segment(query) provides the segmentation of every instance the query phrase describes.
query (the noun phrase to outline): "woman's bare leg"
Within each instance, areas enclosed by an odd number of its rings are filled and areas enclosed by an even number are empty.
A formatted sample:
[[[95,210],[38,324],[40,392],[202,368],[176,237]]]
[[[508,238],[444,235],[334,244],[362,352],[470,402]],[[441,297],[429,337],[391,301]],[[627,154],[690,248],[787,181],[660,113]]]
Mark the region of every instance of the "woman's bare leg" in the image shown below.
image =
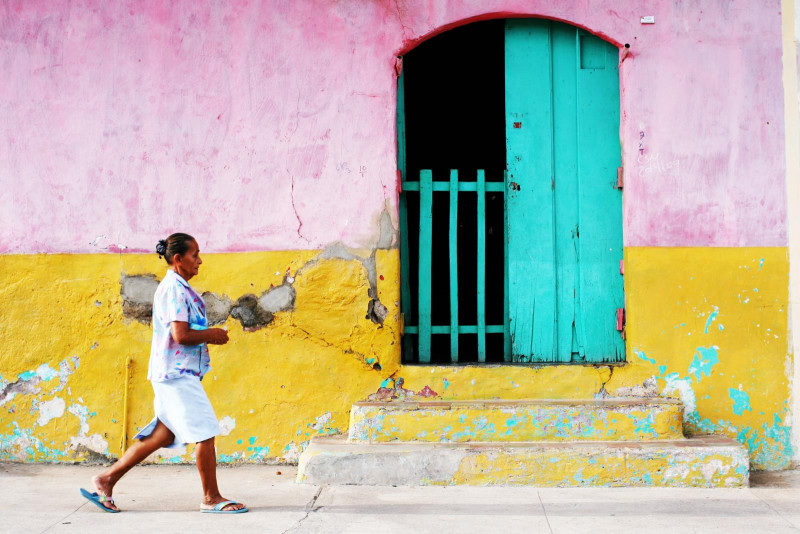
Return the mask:
[[[196,461],[200,476],[204,495],[203,504],[208,505],[215,505],[228,499],[221,496],[218,488],[216,476],[216,462],[215,439],[213,438],[197,443],[196,448]],[[224,506],[223,510],[230,511],[244,508],[244,504],[232,504]]]
[[[172,444],[174,440],[174,434],[159,420],[152,434],[135,443],[107,470],[99,475],[91,478],[98,494],[111,497],[115,485],[128,471],[158,449]],[[113,503],[103,502],[104,506],[116,510],[117,508]]]

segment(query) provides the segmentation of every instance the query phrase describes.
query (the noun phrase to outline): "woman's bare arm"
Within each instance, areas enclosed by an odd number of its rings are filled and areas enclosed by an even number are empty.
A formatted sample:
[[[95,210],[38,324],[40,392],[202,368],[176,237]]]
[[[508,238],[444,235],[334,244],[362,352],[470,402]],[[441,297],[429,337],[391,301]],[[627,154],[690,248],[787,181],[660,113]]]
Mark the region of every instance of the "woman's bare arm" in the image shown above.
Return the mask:
[[[190,346],[206,343],[222,345],[228,342],[228,334],[226,330],[218,328],[214,328],[205,330],[192,330],[187,322],[172,321],[170,325],[172,337],[178,344]]]

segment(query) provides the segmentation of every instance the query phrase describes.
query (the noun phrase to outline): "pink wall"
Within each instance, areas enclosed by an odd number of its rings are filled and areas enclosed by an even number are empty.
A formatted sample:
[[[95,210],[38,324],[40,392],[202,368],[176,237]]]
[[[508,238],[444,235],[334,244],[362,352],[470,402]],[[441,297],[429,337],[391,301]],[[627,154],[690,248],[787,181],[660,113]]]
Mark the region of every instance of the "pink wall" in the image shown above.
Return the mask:
[[[640,1],[590,2],[483,0],[369,1],[343,0],[239,2],[60,2],[11,0],[0,13],[0,253],[113,251],[116,245],[150,251],[157,239],[178,228],[201,236],[201,247],[210,251],[317,248],[339,239],[350,245],[371,245],[377,237],[377,219],[387,203],[395,219],[394,55],[442,27],[487,14],[537,14],[569,21],[633,47],[622,68],[622,134],[626,172],[625,235],[626,245],[777,246],[786,245],[780,16],[778,0],[766,2],[681,1],[644,3]],[[656,15],[656,25],[640,25],[641,15]],[[641,131],[645,154],[638,154]]]

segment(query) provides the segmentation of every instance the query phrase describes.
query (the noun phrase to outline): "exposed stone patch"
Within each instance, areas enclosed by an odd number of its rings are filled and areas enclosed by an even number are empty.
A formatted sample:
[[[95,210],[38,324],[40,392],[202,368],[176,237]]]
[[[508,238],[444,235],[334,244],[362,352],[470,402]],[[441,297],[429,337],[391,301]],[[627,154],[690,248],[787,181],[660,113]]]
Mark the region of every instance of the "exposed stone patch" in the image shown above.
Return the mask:
[[[239,298],[236,304],[231,311],[231,316],[239,320],[245,329],[255,330],[264,327],[273,321],[273,314],[259,306],[258,299],[254,294],[248,294]]]
[[[388,209],[384,209],[381,213],[379,223],[380,233],[378,238],[377,247],[379,249],[390,249],[396,242],[397,232],[392,223]]]
[[[388,310],[385,305],[383,305],[377,297],[377,295],[373,295],[373,289],[369,289],[368,294],[371,298],[368,304],[366,318],[377,324],[382,325],[385,319],[388,314]]]
[[[159,283],[153,274],[147,274],[145,275],[133,275],[131,276],[123,275],[121,281],[121,295],[123,299],[123,316],[127,318],[136,320],[147,325],[151,322],[154,296]]]
[[[384,381],[376,392],[368,396],[367,400],[372,401],[413,400],[417,395],[428,397],[432,395],[423,395],[429,388],[427,386],[418,394],[412,390],[404,388],[404,378],[400,377],[394,379],[390,377]],[[390,381],[394,381],[393,387],[389,387]]]
[[[288,270],[282,285],[270,289],[257,298],[254,294],[248,294],[241,297],[234,303],[229,297],[205,291],[202,296],[205,301],[209,326],[223,324],[230,315],[240,321],[246,330],[253,330],[261,328],[271,323],[276,313],[294,310],[297,293],[292,284],[301,271],[316,264],[321,260],[339,259],[346,261],[358,261],[364,266],[369,284],[367,309],[365,317],[375,323],[382,326],[389,312],[387,307],[379,301],[377,287],[376,254],[377,249],[387,249],[392,247],[396,240],[396,231],[392,224],[388,211],[384,210],[380,217],[380,234],[377,246],[367,257],[358,255],[339,242],[329,245],[321,254],[298,269],[292,278]],[[159,283],[153,274],[145,275],[122,275],[123,314],[126,318],[133,319],[145,324],[151,324],[154,295]]]
[[[202,297],[206,305],[206,311],[208,323],[211,326],[221,324],[226,321],[234,306],[233,301],[225,295],[219,296],[211,292],[203,292]]]
[[[286,280],[283,285],[270,289],[261,296],[258,301],[258,305],[264,310],[270,313],[274,314],[281,311],[289,311],[294,309],[296,295],[296,291]]]
[[[38,377],[35,377],[29,380],[25,380],[19,379],[6,385],[0,392],[0,406],[18,394],[31,394],[38,393],[40,389],[37,384],[42,380]]]
[[[655,377],[651,377],[644,381],[643,384],[630,387],[626,387],[618,388],[615,393],[618,397],[659,397],[659,391]]]
[[[78,443],[74,445],[73,458],[82,458],[82,463],[86,465],[97,465],[104,466],[111,465],[117,458],[113,456],[97,452],[91,448],[83,444]]]

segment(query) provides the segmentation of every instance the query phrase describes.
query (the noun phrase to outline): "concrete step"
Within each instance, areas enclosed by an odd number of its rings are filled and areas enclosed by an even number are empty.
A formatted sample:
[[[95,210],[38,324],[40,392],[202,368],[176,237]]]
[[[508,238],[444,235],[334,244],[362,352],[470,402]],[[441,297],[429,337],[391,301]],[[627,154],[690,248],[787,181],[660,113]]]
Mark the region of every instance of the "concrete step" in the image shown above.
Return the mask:
[[[650,486],[674,487],[736,487],[748,485],[749,460],[746,448],[730,438],[718,436],[706,436],[680,440],[635,442],[595,442],[463,443],[350,443],[343,437],[314,438],[299,459],[298,481],[317,485],[332,484],[367,485],[469,485],[480,486],[503,485],[526,485],[544,487]]]
[[[585,440],[620,441],[672,440],[683,438],[682,403],[678,400],[662,398],[628,398],[622,399],[575,400],[519,400],[360,402],[352,407],[348,439],[353,442],[474,442],[545,441],[581,441]]]

